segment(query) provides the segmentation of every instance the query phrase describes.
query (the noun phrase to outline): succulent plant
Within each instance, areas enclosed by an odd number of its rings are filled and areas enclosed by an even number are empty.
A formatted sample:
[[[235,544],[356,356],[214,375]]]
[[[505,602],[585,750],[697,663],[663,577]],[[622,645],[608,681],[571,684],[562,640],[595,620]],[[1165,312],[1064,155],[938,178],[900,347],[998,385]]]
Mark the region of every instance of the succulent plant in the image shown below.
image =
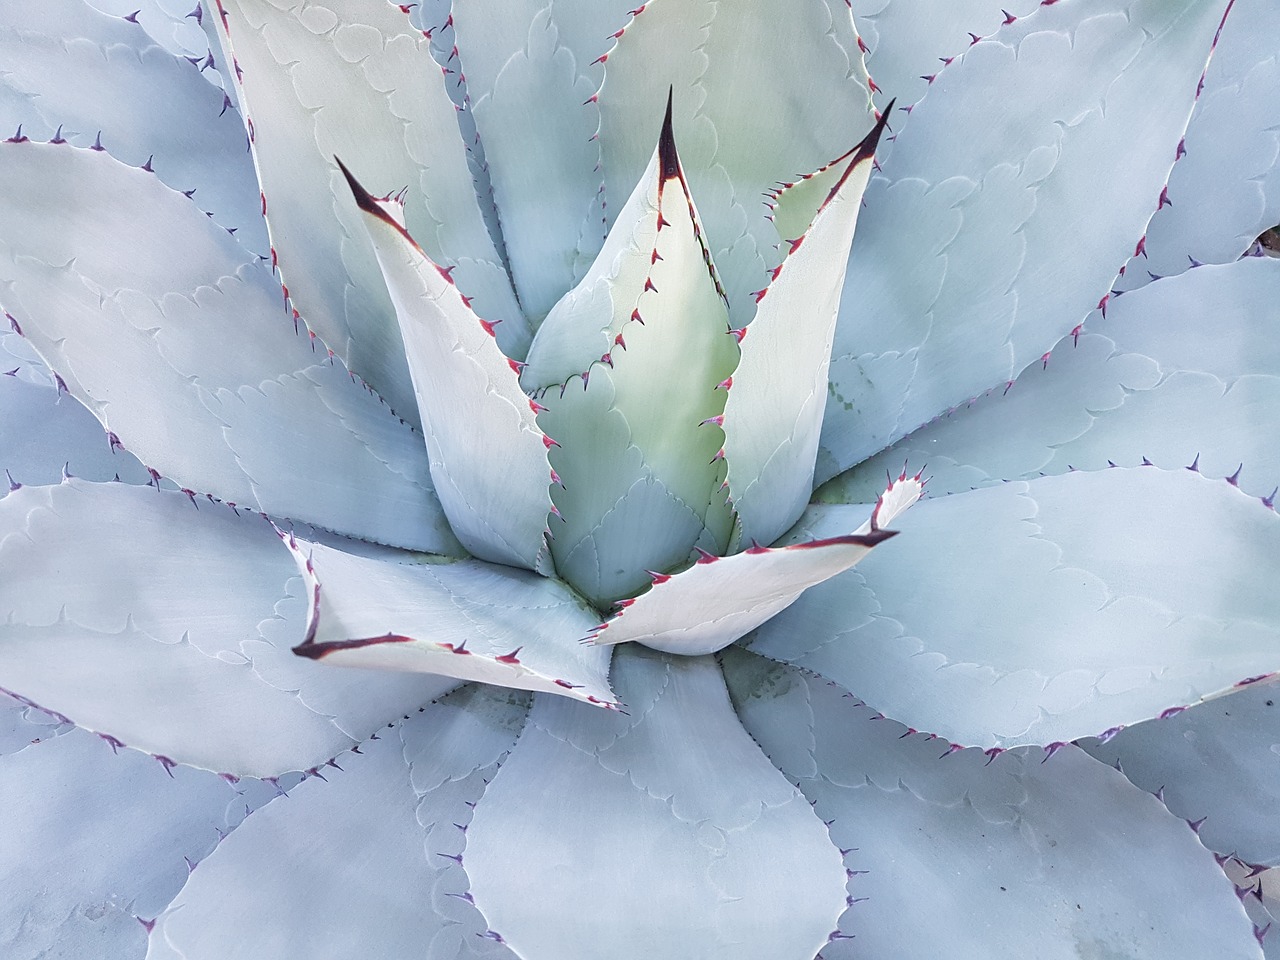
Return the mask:
[[[0,10],[0,204],[0,461],[11,481],[0,503],[1,941],[5,957],[364,958],[1260,957],[1267,940],[1280,842],[1265,807],[1280,800],[1271,688],[1278,650],[1280,263],[1254,240],[1280,222],[1280,12],[1263,0],[925,0],[559,1],[214,0],[187,13],[166,0],[22,0]]]

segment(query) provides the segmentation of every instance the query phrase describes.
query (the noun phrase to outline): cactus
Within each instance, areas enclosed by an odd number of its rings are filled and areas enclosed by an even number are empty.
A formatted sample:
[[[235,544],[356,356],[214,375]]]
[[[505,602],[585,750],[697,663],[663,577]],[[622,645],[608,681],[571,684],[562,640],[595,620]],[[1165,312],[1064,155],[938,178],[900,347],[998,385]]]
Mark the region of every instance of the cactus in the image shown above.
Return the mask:
[[[167,1],[40,0],[0,11],[0,246],[0,468],[0,794],[7,817],[0,930],[5,955],[227,960],[264,957],[729,958],[1080,956],[1259,958],[1267,942],[1280,847],[1263,810],[1280,795],[1271,755],[1280,528],[1276,515],[1280,262],[1265,255],[1280,214],[1280,17],[1260,0],[951,0],[793,0],[592,2],[213,0],[183,12]]]

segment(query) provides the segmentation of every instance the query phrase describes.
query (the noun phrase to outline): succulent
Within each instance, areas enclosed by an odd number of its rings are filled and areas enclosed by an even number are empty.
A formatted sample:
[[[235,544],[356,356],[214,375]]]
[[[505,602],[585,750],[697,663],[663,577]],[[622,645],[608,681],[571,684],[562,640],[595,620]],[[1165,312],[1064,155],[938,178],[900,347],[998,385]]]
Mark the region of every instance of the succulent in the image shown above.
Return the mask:
[[[455,0],[214,0],[186,12],[163,0],[10,0],[0,18],[0,216],[0,467],[0,781],[3,956],[142,958],[609,958],[1262,957],[1277,902],[1276,764],[1280,441],[1280,261],[1266,255],[1280,212],[1280,11],[1264,0],[977,0],[648,0]]]

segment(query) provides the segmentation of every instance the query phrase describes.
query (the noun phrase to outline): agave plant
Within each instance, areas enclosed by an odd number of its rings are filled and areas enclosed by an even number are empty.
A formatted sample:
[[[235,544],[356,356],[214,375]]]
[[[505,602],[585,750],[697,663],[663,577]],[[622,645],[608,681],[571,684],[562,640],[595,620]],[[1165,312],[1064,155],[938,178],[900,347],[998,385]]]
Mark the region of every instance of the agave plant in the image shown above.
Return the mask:
[[[1279,799],[1270,677],[1280,666],[1277,311],[1280,265],[1253,242],[1280,219],[1280,12],[1258,0],[972,0],[616,1],[217,0],[188,13],[158,1],[25,0],[0,9],[0,119],[17,132],[0,146],[0,297],[11,331],[0,339],[0,460],[11,480],[0,505],[0,774],[3,955],[177,958],[392,957],[1260,957],[1280,842],[1264,808]]]

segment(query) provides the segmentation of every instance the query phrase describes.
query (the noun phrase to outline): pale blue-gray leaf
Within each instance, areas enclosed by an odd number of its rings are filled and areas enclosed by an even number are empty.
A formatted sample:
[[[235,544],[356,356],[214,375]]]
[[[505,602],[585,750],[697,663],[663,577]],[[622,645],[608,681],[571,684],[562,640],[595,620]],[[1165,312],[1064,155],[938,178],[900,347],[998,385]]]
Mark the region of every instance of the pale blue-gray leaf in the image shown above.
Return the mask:
[[[682,956],[744,960],[809,960],[825,942],[844,906],[844,879],[838,854],[802,796],[773,768],[735,720],[717,664],[711,659],[671,658],[631,647],[618,653],[613,680],[629,706],[630,716],[602,712],[559,698],[537,696],[518,743],[488,789],[469,828],[465,861],[476,904],[494,930],[525,960],[560,960],[589,953],[624,960]]]
[[[820,482],[874,453],[947,409],[1013,378],[1077,326],[1104,295],[1145,229],[1174,158],[1225,3],[1190,0],[1107,0],[1096,4],[1060,3],[1044,7],[973,46],[939,76],[898,132],[883,174],[869,184],[848,270],[830,372],[831,384],[817,474]],[[1088,235],[1087,256],[1082,255],[1080,231]]]
[[[1235,0],[1205,75],[1203,86],[1158,210],[1148,226],[1141,254],[1132,258],[1115,287],[1126,291],[1158,277],[1181,273],[1196,263],[1228,263],[1247,251],[1259,235],[1280,221],[1280,6],[1267,0]]]
[[[372,198],[343,165],[396,312],[412,379],[434,485],[454,533],[473,555],[491,561],[537,569],[544,565],[546,519],[552,503],[547,489],[552,477],[547,455],[550,442],[536,423],[536,408],[521,389],[516,366],[501,352],[494,327],[480,320],[448,271],[432,260],[405,229],[398,205]]]
[[[333,670],[293,655],[290,648],[304,638],[308,602],[287,551],[267,521],[177,493],[123,484],[94,484],[73,480],[51,487],[23,487],[0,500],[0,684],[84,726],[149,752],[223,773],[264,776],[316,766],[367,737],[379,724],[456,686],[457,681],[434,676]]]
[[[1045,364],[1034,364],[1007,390],[999,389],[917,431],[819,490],[819,499],[862,502],[876,496],[886,470],[897,470],[904,461],[928,465],[931,493],[950,493],[1013,479],[1107,467],[1109,462],[1131,467],[1147,459],[1164,469],[1191,466],[1212,477],[1234,476],[1242,491],[1269,499],[1280,481],[1280,447],[1274,440],[1274,425],[1280,413],[1280,349],[1272,332],[1280,318],[1280,261],[1253,257],[1236,263],[1199,268],[1114,299],[1105,318],[1093,315],[1078,340],[1060,343]]]
[[[1280,864],[1280,842],[1271,817],[1265,814],[1280,805],[1280,709],[1277,705],[1277,686],[1261,681],[1235,693],[1165,718],[1130,726],[1106,742],[1088,740],[1081,744],[1093,757],[1118,767],[1134,784],[1158,795],[1173,813],[1196,825],[1202,843],[1220,854],[1233,855],[1249,863],[1273,866]]]
[[[81,403],[59,389],[46,366],[17,334],[0,334],[0,451],[0,471],[8,470],[8,477],[0,479],[0,496],[7,490],[9,479],[24,484],[42,484],[60,481],[64,471],[89,480],[110,480],[118,476],[126,482],[145,483],[150,479],[142,465],[121,447],[113,447],[104,428]]]
[[[848,570],[894,533],[887,529],[894,519],[918,500],[921,492],[920,476],[902,476],[879,497],[870,517],[860,524],[847,510],[849,521],[844,530],[816,540],[792,533],[778,546],[770,549],[757,544],[738,554],[721,557],[705,554],[693,566],[673,575],[655,575],[652,588],[640,596],[617,603],[621,610],[591,633],[592,643],[611,644],[634,641],[655,649],[686,655],[708,654],[727,646],[790,605],[806,589]]]
[[[434,674],[528,690],[540,690],[608,706],[617,706],[608,684],[609,653],[579,643],[595,622],[595,614],[563,584],[527,571],[476,560],[446,562],[411,554],[364,556],[320,544],[289,541],[313,604],[308,620],[307,642],[294,651],[327,664]]]
[[[1261,955],[1245,913],[1214,859],[1184,824],[1123,778],[1071,746],[1045,761],[1042,752],[1023,750],[992,757],[973,749],[954,754],[946,741],[910,731],[867,708],[836,687],[797,670],[763,664],[739,652],[725,657],[727,677],[742,723],[789,778],[797,780],[845,854],[851,901],[840,922],[840,938],[821,952],[827,960],[878,957],[918,960],[1019,957],[1053,960],[1123,957],[1133,960],[1259,960]],[[907,920],[923,908],[926,921]]]
[[[414,416],[412,388],[393,312],[372,250],[363,235],[358,212],[334,159],[340,156],[379,197],[407,190],[406,223],[436,262],[457,267],[458,280],[486,320],[503,321],[500,334],[507,352],[520,357],[529,340],[527,328],[477,204],[453,105],[428,50],[429,40],[411,25],[405,11],[385,0],[350,0],[335,9],[299,0],[276,4],[239,0],[220,0],[223,46],[239,65],[240,97],[248,118],[269,229],[283,278],[306,322],[405,417]]]
[[[979,37],[989,36],[1006,24],[1007,19],[1028,15],[1040,4],[1040,0],[852,0],[855,25],[867,48],[866,61],[868,72],[884,96],[897,98],[901,106],[913,104],[926,94],[932,77],[944,68],[945,62],[963,53]],[[893,148],[888,143],[886,153]]]
[[[1068,741],[1152,717],[1231,688],[1236,683],[1280,668],[1280,649],[1275,642],[1280,610],[1272,584],[1280,569],[1280,517],[1230,484],[1187,471],[1141,467],[1048,477],[920,502],[897,522],[902,532],[891,551],[877,551],[856,569],[820,585],[757,631],[751,649],[813,670],[858,692],[868,703],[895,719],[962,744],[991,747]],[[807,535],[846,526],[845,507],[813,507]]]
[[[809,499],[826,398],[829,360],[849,250],[876,149],[888,119],[885,115],[865,140],[845,157],[781,192],[774,213],[779,238],[790,251],[771,276],[768,286],[757,294],[756,314],[740,341],[741,355],[725,400],[724,443],[728,490],[738,521],[737,533],[743,543],[771,543],[797,520]],[[809,183],[817,186],[820,202],[811,217],[781,219],[792,191],[803,191]]]
[[[1,143],[0,168],[6,181],[24,186],[0,196],[0,218],[8,227],[0,243],[0,304],[71,392],[144,463],[186,488],[280,517],[305,521],[345,534],[436,552],[460,551],[433,492],[423,441],[284,312],[279,286],[261,264],[188,201],[142,170],[125,166],[106,154],[65,145]]]
[[[89,732],[73,729],[50,737],[38,723],[24,723],[30,744],[0,758],[0,802],[4,806],[6,826],[0,833],[0,880],[7,894],[0,903],[0,942],[7,960],[44,960],[55,957],[101,957],[113,960],[140,960],[145,955],[147,934],[145,926],[179,892],[189,873],[247,813],[277,795],[277,789],[257,781],[230,782],[212,773],[179,765],[168,767],[139,751],[117,747]]]
[[[453,5],[453,25],[473,113],[486,158],[514,283],[523,308],[535,325],[582,276],[604,239],[605,225],[598,110],[593,99],[603,67],[593,62],[613,44],[610,35],[627,23],[631,0],[547,4],[525,0],[515,4],[490,0],[469,0]]]
[[[150,164],[162,181],[179,191],[195,190],[192,200],[257,254],[266,255],[268,248],[252,161],[248,152],[243,121],[218,88],[205,81],[196,65],[159,47],[140,25],[94,11],[84,0],[42,0],[38,3],[7,3],[0,15],[0,132],[9,137],[20,123],[24,136],[44,141],[58,136],[78,146],[89,147],[98,139],[116,158],[133,165]]]
[[[196,868],[178,897],[156,921],[147,960],[311,960],[315,958],[412,957],[427,960],[515,960],[510,951],[485,936],[485,924],[470,902],[462,860],[474,807],[518,733],[526,709],[524,696],[501,690],[466,688],[381,731],[334,767],[292,789],[287,797],[255,814]]]

